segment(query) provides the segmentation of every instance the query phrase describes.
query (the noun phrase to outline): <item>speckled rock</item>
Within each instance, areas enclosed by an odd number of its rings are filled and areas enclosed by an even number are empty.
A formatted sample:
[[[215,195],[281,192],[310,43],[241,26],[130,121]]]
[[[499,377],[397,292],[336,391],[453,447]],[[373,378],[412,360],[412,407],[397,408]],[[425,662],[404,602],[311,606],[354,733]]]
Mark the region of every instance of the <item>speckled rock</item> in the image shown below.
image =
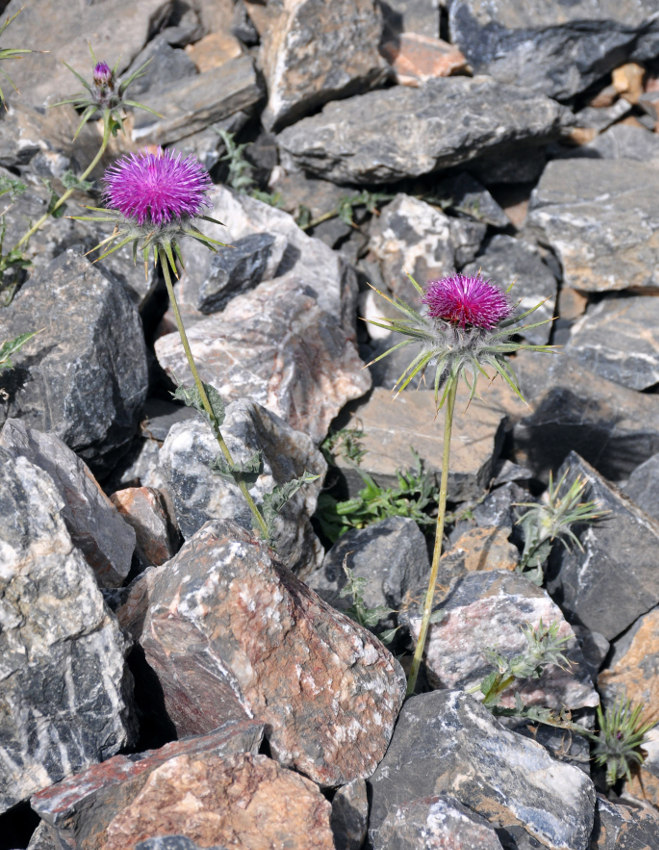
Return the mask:
[[[636,704],[641,704],[649,707],[659,705],[659,608],[655,608],[639,618],[634,624],[614,645],[613,653],[606,667],[598,676],[598,686],[606,703],[610,704],[619,698],[632,700]]]
[[[362,779],[355,779],[337,790],[332,801],[331,824],[334,838],[335,850],[358,850],[362,847],[367,834],[369,805],[366,782]]]
[[[590,779],[579,769],[557,762],[537,743],[507,730],[482,706],[464,693],[442,690],[423,694],[409,699],[403,708],[393,738],[386,755],[369,781],[372,795],[369,837],[376,847],[385,818],[395,808],[425,797],[446,792],[472,811],[485,818],[493,827],[505,830],[522,827],[527,834],[553,850],[587,850],[593,823],[595,791]]]
[[[141,639],[147,661],[159,677],[167,711],[180,735],[205,733],[230,716],[250,716],[266,724],[266,734],[273,757],[324,785],[337,785],[370,775],[385,752],[403,698],[405,683],[402,668],[375,637],[325,604],[311,590],[271,558],[268,548],[234,523],[219,521],[207,524],[185,544],[176,557],[157,572],[150,595],[150,605]]]
[[[659,454],[656,454],[634,469],[623,488],[624,493],[636,503],[641,509],[654,518],[659,520]]]
[[[634,850],[638,848],[652,848],[659,845],[659,819],[655,813],[648,809],[641,810],[607,800],[604,796],[598,795],[594,830],[590,850]]]
[[[132,487],[114,492],[111,497],[112,502],[126,522],[134,531],[136,538],[136,554],[143,565],[161,565],[175,554],[178,548],[179,536],[166,507],[162,493],[154,488],[142,487]]]

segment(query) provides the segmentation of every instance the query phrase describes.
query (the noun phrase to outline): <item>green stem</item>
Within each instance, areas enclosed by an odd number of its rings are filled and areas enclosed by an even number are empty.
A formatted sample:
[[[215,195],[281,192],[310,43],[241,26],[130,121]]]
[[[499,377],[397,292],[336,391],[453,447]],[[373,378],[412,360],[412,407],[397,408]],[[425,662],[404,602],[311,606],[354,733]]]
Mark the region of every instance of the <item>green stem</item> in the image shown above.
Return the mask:
[[[233,466],[234,462],[228,447],[222,436],[219,423],[210,403],[202,381],[198,373],[180,313],[171,279],[169,267],[164,257],[161,263],[166,286],[176,323],[187,361],[203,406],[210,420],[212,428],[222,453],[229,465]],[[238,485],[251,511],[264,539],[269,539],[268,528],[262,515],[251,496],[244,481],[236,480]]]
[[[70,188],[64,192],[51,209],[42,216],[21,238],[16,244],[12,250],[16,250],[28,242],[31,236],[38,230],[51,215],[65,203],[75,190],[75,188]],[[91,173],[100,160],[104,153],[109,142],[111,127],[111,123],[109,113],[104,114],[104,132],[101,147],[87,168],[78,179],[82,181]]]
[[[444,529],[446,510],[451,433],[458,381],[456,376],[452,376],[446,400],[441,477],[436,532],[431,569],[428,587],[425,599],[420,630],[409,675],[407,690],[407,696],[414,694],[419,670],[423,656],[433,605],[435,588],[437,581]]]

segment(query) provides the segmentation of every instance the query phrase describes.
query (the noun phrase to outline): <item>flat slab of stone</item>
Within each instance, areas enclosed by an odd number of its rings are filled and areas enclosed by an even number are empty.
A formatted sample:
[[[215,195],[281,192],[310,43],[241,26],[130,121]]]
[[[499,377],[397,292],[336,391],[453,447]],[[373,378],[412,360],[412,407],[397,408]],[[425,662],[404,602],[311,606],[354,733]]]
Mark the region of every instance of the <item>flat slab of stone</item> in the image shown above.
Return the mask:
[[[474,159],[480,155],[514,151],[520,144],[539,145],[558,136],[564,116],[563,107],[542,95],[530,94],[524,89],[499,84],[488,78],[448,77],[430,80],[418,90],[400,86],[371,92],[326,105],[320,114],[301,120],[277,135],[285,166],[289,162],[296,167],[337,183],[375,184],[393,182],[409,176],[418,176]]]

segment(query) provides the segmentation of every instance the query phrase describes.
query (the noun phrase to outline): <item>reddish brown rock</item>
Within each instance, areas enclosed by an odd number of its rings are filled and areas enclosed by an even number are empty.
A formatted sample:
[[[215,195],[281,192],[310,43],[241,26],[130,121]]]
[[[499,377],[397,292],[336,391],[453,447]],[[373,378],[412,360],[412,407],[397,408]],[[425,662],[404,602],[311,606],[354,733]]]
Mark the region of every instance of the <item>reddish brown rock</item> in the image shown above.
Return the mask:
[[[404,694],[405,680],[399,664],[375,637],[324,603],[315,593],[275,560],[266,546],[231,521],[208,522],[155,577],[141,641],[147,660],[160,680],[168,713],[180,735],[207,732],[229,716],[248,715],[265,723],[272,754],[282,764],[296,768],[324,786],[339,785],[371,774],[386,750]]]
[[[404,32],[399,34],[392,40],[386,41],[381,48],[381,52],[391,65],[398,83],[404,85],[417,86],[434,77],[442,77],[465,72],[468,67],[466,58],[457,47],[442,40],[417,33]]]
[[[641,617],[624,637],[617,641],[610,666],[598,676],[598,686],[606,702],[613,702],[618,698],[631,699],[634,703],[656,708],[659,704],[659,609],[655,608]]]
[[[48,826],[52,836],[56,834],[58,839],[73,850],[100,850],[106,847],[108,825],[129,806],[143,788],[153,772],[171,760],[186,757],[192,760],[199,753],[216,759],[238,753],[257,752],[263,733],[263,725],[251,720],[237,722],[228,722],[208,735],[184,739],[167,744],[161,748],[128,757],[119,755],[53,785],[32,797],[30,804]]]
[[[637,103],[644,89],[643,83],[645,74],[645,68],[637,63],[631,62],[623,65],[613,70],[612,75],[612,85],[617,92],[630,103],[634,104]]]
[[[237,850],[268,850],[285,847],[289,850],[335,850],[329,823],[331,806],[312,782],[282,767],[267,757],[245,753],[223,758],[215,754],[201,754],[183,755],[170,760],[152,772],[142,790],[131,805],[124,809],[109,825],[103,850],[124,850],[151,836],[179,834],[192,839],[201,847],[225,846]]]
[[[201,73],[221,65],[225,62],[240,55],[242,51],[240,43],[231,33],[221,30],[207,35],[194,44],[186,46],[185,51],[195,64]]]
[[[145,564],[158,566],[173,557],[178,547],[175,533],[162,496],[157,490],[147,487],[131,487],[116,492],[110,497],[113,503],[129,525],[134,529],[136,536],[136,553]]]

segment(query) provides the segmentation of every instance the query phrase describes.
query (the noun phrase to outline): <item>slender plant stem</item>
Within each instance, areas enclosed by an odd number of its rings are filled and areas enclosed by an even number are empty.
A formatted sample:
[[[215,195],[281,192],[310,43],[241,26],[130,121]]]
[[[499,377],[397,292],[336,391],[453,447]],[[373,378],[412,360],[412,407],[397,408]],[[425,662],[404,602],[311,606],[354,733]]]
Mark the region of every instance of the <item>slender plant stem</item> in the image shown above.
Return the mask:
[[[428,587],[425,599],[420,630],[409,675],[407,690],[407,696],[414,694],[419,670],[425,646],[433,604],[441,553],[446,511],[451,434],[458,381],[456,376],[450,378],[451,382],[446,399],[441,477],[436,532],[431,569]]]
[[[45,221],[65,203],[75,190],[75,187],[67,190],[60,196],[51,209],[40,218],[21,238],[15,245],[13,250],[16,250],[28,242],[32,235],[41,228]],[[111,131],[111,122],[109,112],[104,118],[104,129],[102,142],[99,150],[87,168],[78,178],[81,182],[91,173],[102,157],[108,145]]]
[[[198,373],[180,313],[171,279],[169,267],[164,257],[161,263],[167,290],[178,330],[190,370],[203,406],[210,420],[213,432],[216,438],[222,453],[230,466],[235,465],[228,447],[222,436],[219,423],[210,403],[202,381]],[[251,496],[244,481],[236,480],[238,485],[265,540],[269,537],[267,526],[263,517]]]

